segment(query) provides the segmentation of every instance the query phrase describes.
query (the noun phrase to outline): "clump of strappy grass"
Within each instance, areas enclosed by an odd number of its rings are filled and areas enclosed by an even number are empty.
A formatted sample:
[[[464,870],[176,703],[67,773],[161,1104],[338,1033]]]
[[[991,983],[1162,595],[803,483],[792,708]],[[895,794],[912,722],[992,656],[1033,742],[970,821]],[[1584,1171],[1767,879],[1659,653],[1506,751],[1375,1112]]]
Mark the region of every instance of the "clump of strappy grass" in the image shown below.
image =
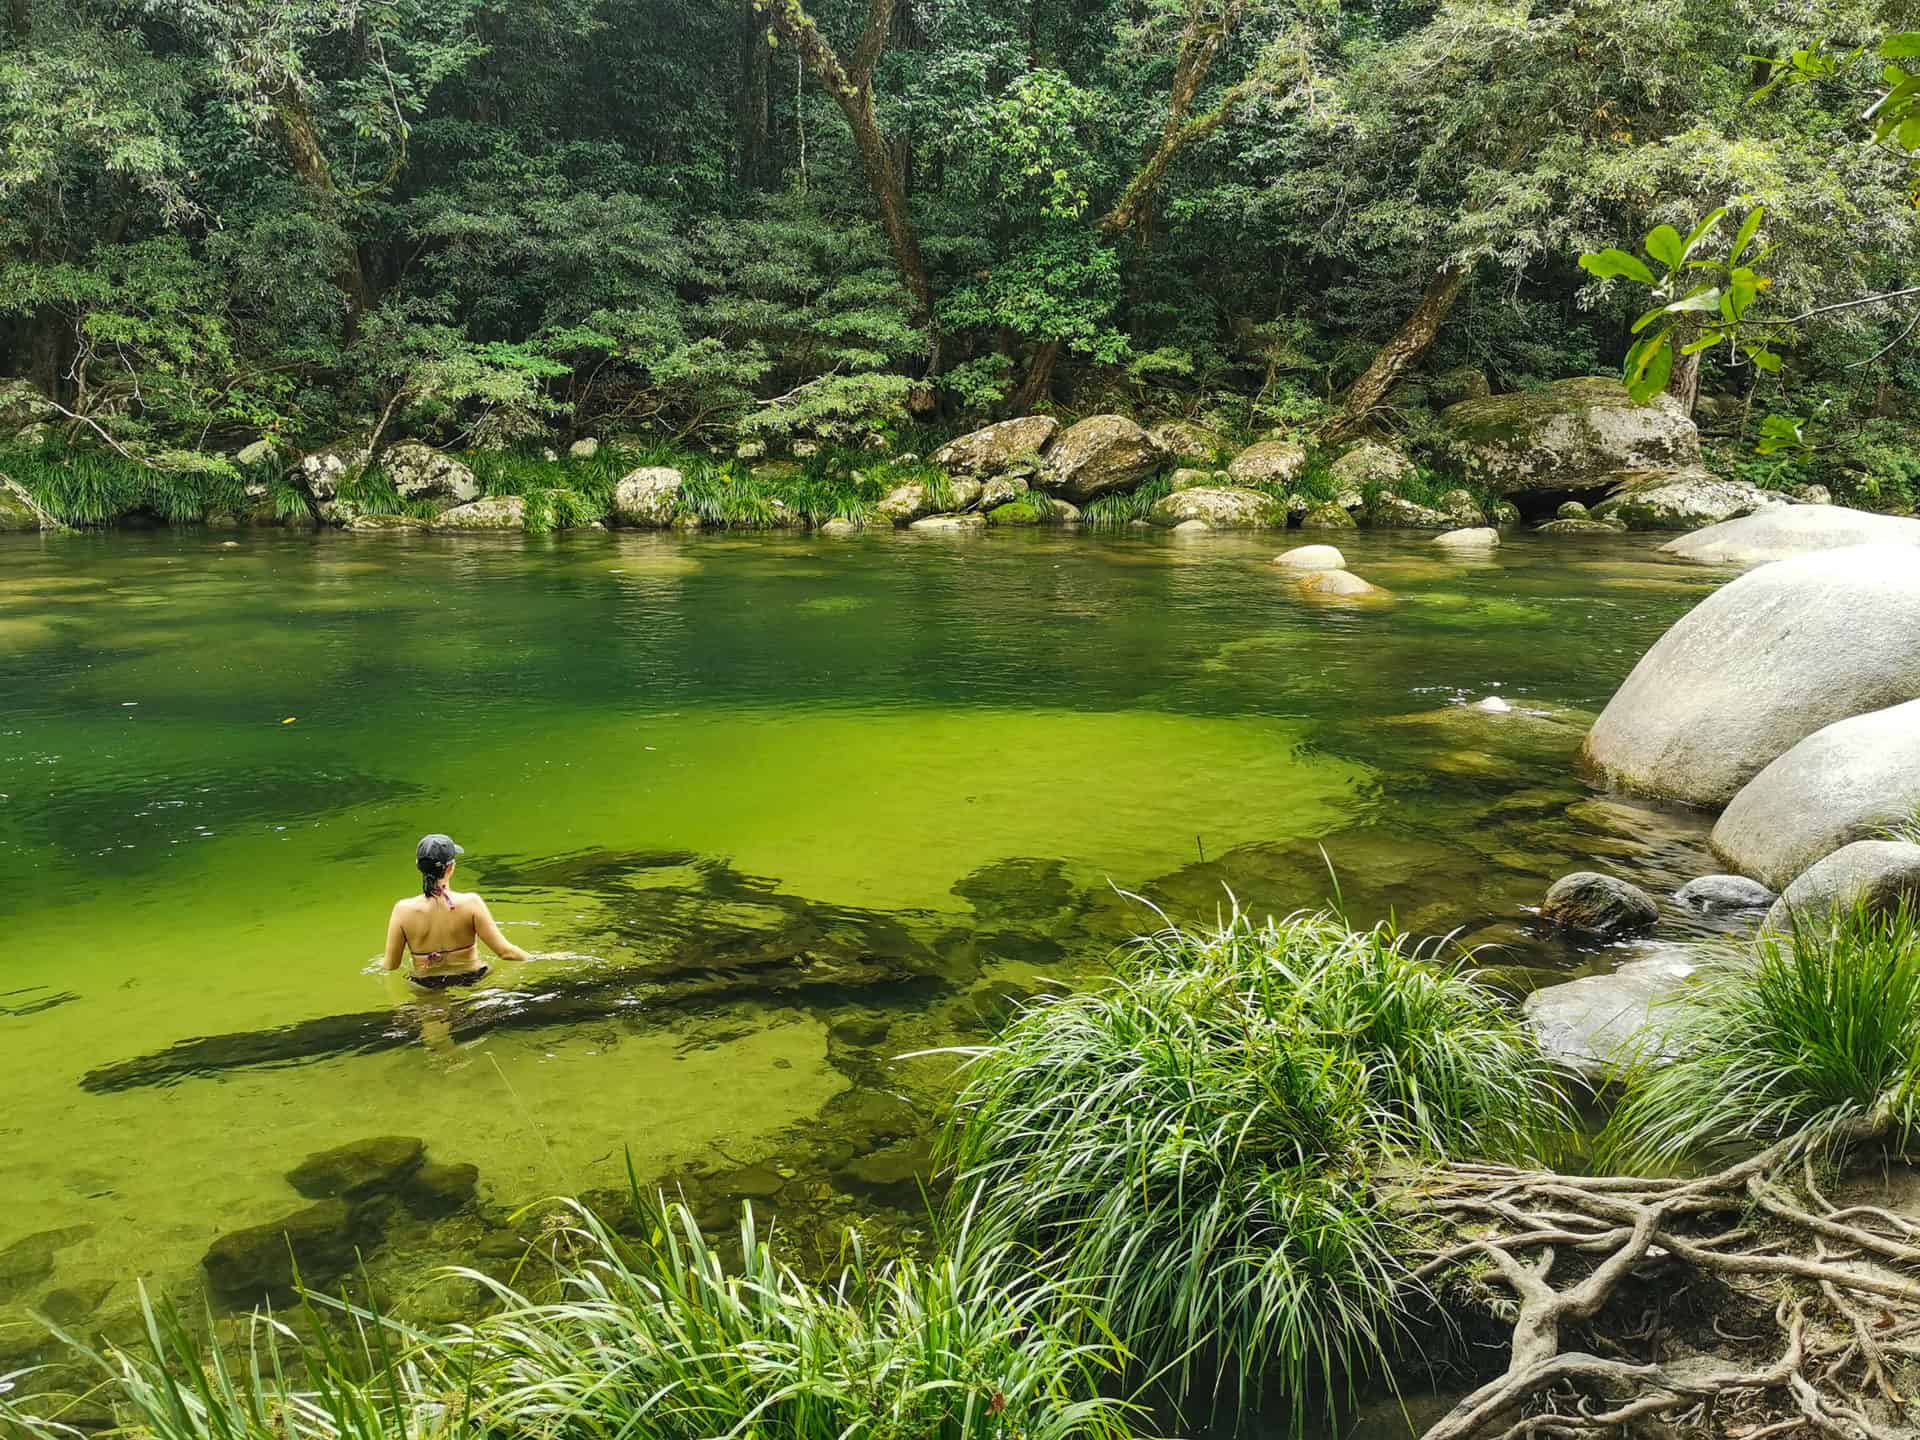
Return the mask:
[[[1109,529],[1125,527],[1138,520],[1145,520],[1157,502],[1173,492],[1170,475],[1161,475],[1149,479],[1133,490],[1122,494],[1111,494],[1098,497],[1082,508],[1081,519],[1083,524],[1093,529]]]
[[[187,452],[161,452],[145,460],[126,457],[102,446],[52,444],[0,447],[0,469],[29,493],[38,505],[68,526],[103,526],[122,516],[141,513],[176,523],[199,521],[211,512],[240,510],[244,504],[243,483],[232,465],[218,458]]]
[[[1002,1283],[1009,1268],[986,1262],[969,1230],[939,1259],[872,1262],[853,1241],[843,1273],[827,1286],[809,1283],[779,1260],[748,1212],[741,1225],[739,1265],[725,1267],[682,1207],[663,1212],[645,1242],[629,1247],[581,1209],[571,1238],[587,1258],[568,1275],[561,1298],[537,1304],[495,1284],[502,1309],[462,1334],[476,1380],[475,1420],[486,1434],[672,1437],[752,1436],[759,1440],[967,1440],[1019,1436],[1032,1440],[1120,1440],[1130,1434],[1131,1408],[1099,1393],[1119,1368],[1114,1350],[1062,1323],[1066,1299],[1049,1285],[1029,1277]]]
[[[566,1260],[554,1290],[537,1300],[479,1272],[454,1271],[491,1291],[494,1312],[471,1324],[425,1334],[340,1301],[313,1302],[300,1329],[257,1317],[250,1352],[241,1365],[166,1312],[149,1310],[147,1353],[85,1352],[124,1431],[147,1440],[446,1440],[542,1436],[565,1440],[1008,1440],[1129,1440],[1137,1410],[1104,1392],[1122,1367],[1119,1355],[1054,1287],[983,1255],[967,1230],[940,1259],[873,1262],[853,1239],[843,1271],[828,1285],[805,1281],[780,1259],[747,1210],[741,1225],[738,1263],[725,1264],[681,1205],[656,1211],[642,1242],[625,1241],[577,1204],[549,1235]],[[0,1387],[0,1432],[30,1440],[79,1440],[46,1402],[9,1402]]]
[[[1725,1146],[1759,1147],[1790,1139],[1809,1149],[1841,1136],[1878,1135],[1909,1139],[1920,1132],[1920,913],[1905,903],[1889,913],[1858,906],[1823,916],[1797,914],[1788,933],[1764,931],[1747,945],[1725,949],[1701,967],[1680,997],[1658,1010],[1622,1103],[1608,1128],[1604,1148],[1620,1162],[1643,1168],[1669,1167]]]
[[[1388,926],[1357,932],[1331,914],[1305,914],[1257,925],[1237,910],[1214,931],[1163,930],[1123,952],[1110,985],[1031,1008],[974,1059],[943,1148],[957,1171],[956,1195],[980,1194],[980,1223],[1031,1248],[1042,1271],[1087,1301],[1104,1324],[1175,1391],[1245,1403],[1268,1377],[1302,1400],[1382,1362],[1410,1285],[1402,1258],[1416,1249],[1400,1208],[1384,1203],[1398,1163],[1448,1155],[1524,1159],[1565,1126],[1565,1109],[1550,1068],[1515,1015],[1459,965],[1407,944]]]

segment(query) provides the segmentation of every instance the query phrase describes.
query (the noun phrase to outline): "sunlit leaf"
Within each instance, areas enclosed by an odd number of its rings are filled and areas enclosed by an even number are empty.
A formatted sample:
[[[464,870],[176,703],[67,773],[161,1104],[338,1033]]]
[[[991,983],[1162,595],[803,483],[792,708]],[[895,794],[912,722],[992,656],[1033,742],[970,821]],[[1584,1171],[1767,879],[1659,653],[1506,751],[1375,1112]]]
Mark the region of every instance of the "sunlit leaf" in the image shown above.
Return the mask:
[[[1623,249],[1609,248],[1601,251],[1582,254],[1579,260],[1580,266],[1601,279],[1623,276],[1645,284],[1653,284],[1655,276],[1642,260]]]

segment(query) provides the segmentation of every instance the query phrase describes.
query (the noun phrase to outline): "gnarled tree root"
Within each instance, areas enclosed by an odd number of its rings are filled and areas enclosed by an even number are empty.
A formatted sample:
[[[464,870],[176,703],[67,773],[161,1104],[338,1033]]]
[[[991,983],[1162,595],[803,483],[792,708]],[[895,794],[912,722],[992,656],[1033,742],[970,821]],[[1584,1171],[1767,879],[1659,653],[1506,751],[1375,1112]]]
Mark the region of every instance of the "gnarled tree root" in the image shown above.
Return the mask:
[[[1920,1383],[1920,1219],[1868,1206],[1840,1208],[1823,1195],[1804,1150],[1784,1144],[1714,1175],[1688,1180],[1575,1176],[1475,1164],[1445,1167],[1419,1198],[1449,1223],[1454,1240],[1415,1270],[1419,1283],[1477,1283],[1511,1299],[1513,1338],[1509,1364],[1428,1429],[1423,1440],[1596,1440],[1612,1436],[1688,1434],[1742,1440],[1827,1436],[1832,1440],[1911,1440],[1920,1433],[1920,1406],[1901,1391],[1903,1373]],[[1772,1313],[1771,1333],[1732,1336],[1713,1321],[1714,1347],[1677,1345],[1665,1327],[1649,1322],[1622,1344],[1592,1322],[1634,1292],[1672,1295],[1703,1283],[1728,1287]],[[1555,1285],[1556,1267],[1572,1278]]]

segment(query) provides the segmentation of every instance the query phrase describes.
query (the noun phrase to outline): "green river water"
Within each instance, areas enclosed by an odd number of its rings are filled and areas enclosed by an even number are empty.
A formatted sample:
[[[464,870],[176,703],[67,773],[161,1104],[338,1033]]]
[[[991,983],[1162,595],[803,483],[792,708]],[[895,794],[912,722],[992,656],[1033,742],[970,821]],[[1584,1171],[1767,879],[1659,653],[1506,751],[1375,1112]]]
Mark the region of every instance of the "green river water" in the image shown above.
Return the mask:
[[[1259,912],[1322,903],[1333,867],[1350,914],[1505,945],[1488,962],[1570,974],[1618,962],[1533,933],[1526,911],[1558,873],[1598,865],[1662,887],[1708,869],[1704,820],[1597,801],[1570,764],[1584,726],[1656,635],[1724,577],[1668,563],[1639,539],[1515,539],[1488,560],[1445,560],[1424,536],[1343,537],[1351,567],[1398,597],[1378,608],[1308,603],[1272,564],[1275,538],[1063,535],[478,539],[179,532],[22,538],[0,541],[0,1316],[46,1306],[102,1321],[131,1312],[134,1276],[191,1297],[210,1241],[302,1206],[284,1174],[309,1153],[374,1135],[420,1136],[433,1160],[479,1167],[479,1204],[447,1220],[394,1215],[370,1264],[423,1317],[458,1312],[459,1299],[411,1292],[433,1262],[509,1255],[516,1206],[558,1193],[666,1180],[720,1219],[744,1197],[776,1213],[799,1249],[825,1248],[848,1219],[909,1244],[926,1224],[914,1177],[955,1061],[906,1053],[980,1041],[1018,997],[1091,973],[1120,938],[1155,921],[1114,888],[1147,893],[1177,919],[1210,920],[1230,891]],[[374,965],[389,904],[414,889],[413,841],[445,829],[468,849],[456,885],[483,891],[512,938],[546,957],[449,1004],[425,1003]],[[1495,716],[1465,704],[1495,693],[1516,708]]]

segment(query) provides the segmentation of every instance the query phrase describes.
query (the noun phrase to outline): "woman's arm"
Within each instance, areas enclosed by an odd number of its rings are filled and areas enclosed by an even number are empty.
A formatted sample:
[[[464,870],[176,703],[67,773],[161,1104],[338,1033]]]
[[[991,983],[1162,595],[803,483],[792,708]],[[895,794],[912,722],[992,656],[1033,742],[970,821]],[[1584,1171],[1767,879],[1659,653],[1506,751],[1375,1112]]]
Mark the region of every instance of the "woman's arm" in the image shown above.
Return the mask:
[[[475,909],[475,925],[478,936],[501,960],[526,961],[531,958],[526,952],[509,941],[500,930],[484,900],[476,894],[473,898]]]
[[[399,905],[397,903],[390,915],[386,938],[383,964],[386,971],[396,971],[400,966],[404,957],[405,943],[405,934]]]

